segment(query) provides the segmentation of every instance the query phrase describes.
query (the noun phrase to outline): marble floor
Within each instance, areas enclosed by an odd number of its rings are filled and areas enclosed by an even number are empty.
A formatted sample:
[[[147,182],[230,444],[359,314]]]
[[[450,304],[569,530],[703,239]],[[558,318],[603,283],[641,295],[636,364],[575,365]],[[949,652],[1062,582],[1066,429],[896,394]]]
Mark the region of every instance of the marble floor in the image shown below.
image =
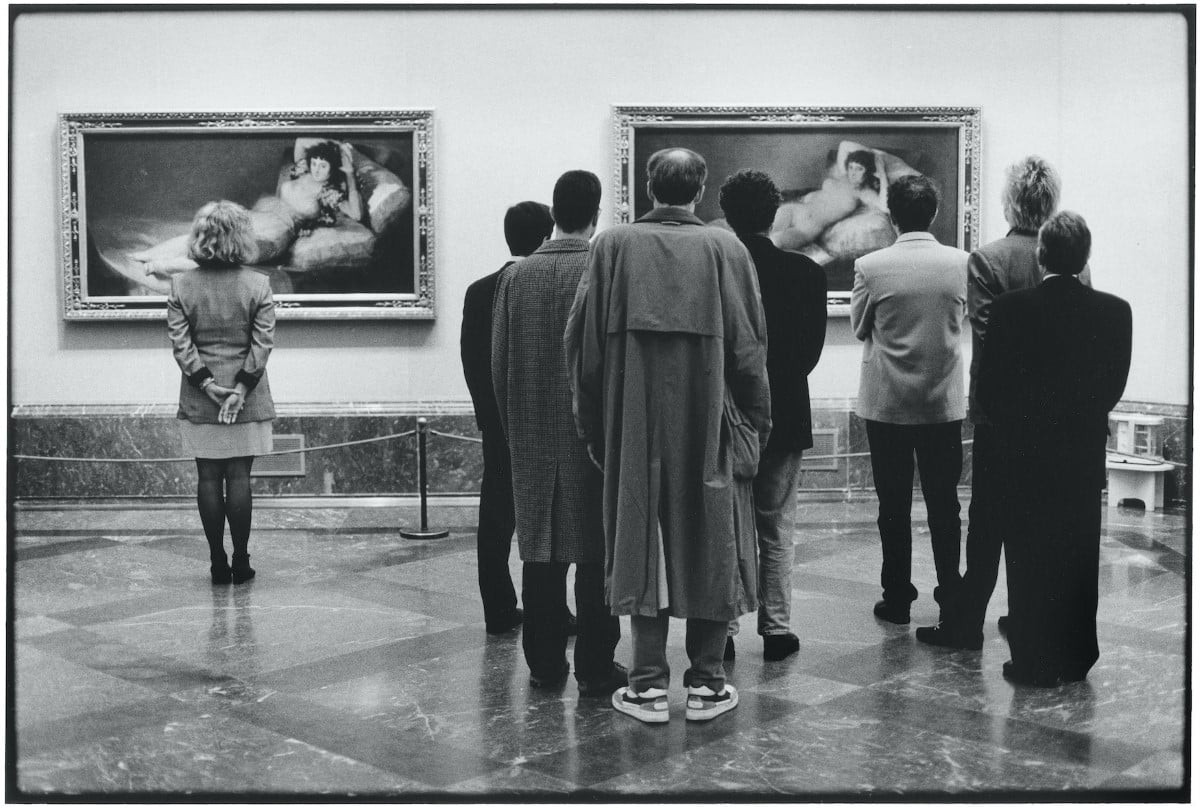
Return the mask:
[[[704,725],[684,721],[679,677],[686,666],[681,623],[671,622],[672,702],[670,723],[651,727],[617,713],[602,699],[580,699],[573,683],[549,693],[529,688],[518,633],[486,636],[477,594],[471,508],[434,511],[452,535],[439,541],[406,541],[397,534],[413,513],[389,507],[258,507],[251,549],[259,577],[248,585],[213,587],[208,582],[206,545],[191,507],[148,510],[16,508],[10,623],[10,799],[246,795],[478,799],[799,799],[1095,800],[1186,799],[1187,778],[1187,518],[1119,509],[1107,511],[1100,574],[1100,659],[1087,681],[1050,690],[1012,686],[1000,674],[1008,653],[994,620],[1006,611],[1003,577],[991,605],[983,652],[947,651],[916,643],[911,628],[936,620],[928,539],[923,523],[915,536],[914,579],[921,593],[908,628],[874,619],[879,553],[872,501],[800,504],[792,620],[802,650],[785,661],[764,663],[752,616],[745,617],[729,675],[742,694],[739,708]],[[628,623],[617,659],[629,664]]]

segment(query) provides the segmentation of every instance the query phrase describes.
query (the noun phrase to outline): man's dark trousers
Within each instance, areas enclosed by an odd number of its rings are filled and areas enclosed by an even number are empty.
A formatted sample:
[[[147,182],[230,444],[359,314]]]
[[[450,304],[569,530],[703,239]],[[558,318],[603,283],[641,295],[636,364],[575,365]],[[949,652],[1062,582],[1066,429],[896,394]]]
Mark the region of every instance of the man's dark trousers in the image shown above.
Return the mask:
[[[484,466],[482,478],[477,536],[477,561],[479,584],[486,622],[490,624],[502,623],[510,618],[517,606],[516,595],[508,564],[515,524],[515,516],[510,455],[507,443],[501,430],[484,429],[482,433]]]
[[[563,608],[566,598],[566,579],[570,564],[559,562],[524,562],[522,576],[522,595],[525,612],[522,641],[525,658],[533,676],[554,682],[566,664],[565,654],[568,638],[567,610]],[[620,638],[619,622],[604,601],[604,562],[576,564],[575,587],[577,618],[577,637],[574,650],[575,676],[580,681],[599,681],[609,676],[613,668],[613,655]]]
[[[934,597],[939,604],[949,604],[959,591],[961,580],[959,569],[961,535],[957,486],[962,470],[961,421],[932,424],[895,424],[866,420],[875,487],[879,503],[878,523],[882,547],[881,583],[884,601],[903,608],[917,598],[917,591],[911,582],[912,535],[911,520],[914,454],[927,509],[937,580]]]
[[[967,566],[961,585],[958,611],[955,618],[959,628],[972,637],[982,631],[987,607],[997,581],[1001,551],[1004,543],[1003,531],[1000,527],[1002,514],[996,508],[1002,481],[999,477],[995,428],[989,424],[975,424],[972,450],[972,489],[966,543]]]

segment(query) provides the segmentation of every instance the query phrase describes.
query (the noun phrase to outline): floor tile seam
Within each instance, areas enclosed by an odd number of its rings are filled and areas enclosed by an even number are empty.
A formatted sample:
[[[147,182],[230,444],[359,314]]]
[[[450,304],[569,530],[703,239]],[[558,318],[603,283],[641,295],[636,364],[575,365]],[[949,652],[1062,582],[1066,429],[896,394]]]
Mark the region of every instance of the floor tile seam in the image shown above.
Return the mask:
[[[399,665],[383,659],[377,667],[365,667],[361,664],[355,665],[353,660],[337,666],[336,661],[350,655],[361,657],[385,657],[392,651],[399,653],[405,650],[407,646],[422,642],[427,642],[438,636],[463,633],[469,627],[459,626],[399,640],[389,643],[351,651],[346,654],[323,658],[265,672],[259,675],[247,678],[246,683],[276,689],[283,693],[298,694],[320,687],[338,684],[382,672],[420,663],[414,662]],[[346,670],[345,676],[308,678],[296,686],[289,685],[289,681],[295,679],[307,669],[313,669],[314,676],[321,669],[340,669]]]
[[[320,732],[314,737],[309,738],[311,722],[293,719],[278,712],[270,712],[265,716],[252,705],[244,704],[232,705],[228,712],[239,721],[287,738],[292,738],[315,748],[428,786],[431,793],[442,793],[445,788],[503,768],[502,764],[497,763],[473,750],[462,750],[438,741],[421,741],[417,747],[424,755],[433,756],[440,750],[462,754],[471,757],[483,773],[471,771],[456,780],[434,782],[403,764],[411,759],[404,755],[381,757],[377,754],[361,754],[364,749],[370,753],[379,752],[378,746],[368,741],[356,744],[355,741],[378,733],[377,728],[368,721],[349,714],[322,707],[297,694],[281,694],[287,699],[307,703],[311,713],[333,713],[322,722]],[[327,731],[331,724],[340,725],[345,730],[355,729],[361,731],[332,734]]]
[[[1085,764],[1081,764],[1065,754],[1059,757],[1042,755],[1058,761],[1085,766],[1091,770],[1104,771],[1110,769],[1103,759],[1134,757],[1139,762],[1164,750],[1140,744],[1078,731],[1037,721],[1033,719],[1003,715],[969,707],[946,704],[883,690],[888,693],[891,698],[923,707],[933,707],[942,715],[960,714],[965,717],[976,716],[987,718],[989,723],[999,722],[1019,728],[1032,729],[1058,737],[1066,737],[1092,746],[1098,740],[1110,754],[1103,756],[1101,761],[1092,760]],[[944,737],[975,742],[1009,751],[1008,744],[998,744],[992,740],[992,735],[977,733],[978,737],[952,734],[940,726],[933,726],[917,717],[924,710],[907,710],[901,712],[901,717],[894,720],[903,725],[922,730],[931,731]],[[814,706],[818,708],[827,708],[830,704],[857,695],[851,693]],[[1057,750],[1065,747],[1057,743],[1053,748]]]
[[[75,654],[63,653],[63,649],[30,644],[41,653],[55,656],[93,672],[144,688],[158,695],[169,696],[183,691],[167,684],[176,680],[189,678],[213,683],[246,682],[242,678],[208,667],[198,666],[177,657],[148,652],[119,640],[92,635],[109,645],[118,645],[131,650],[129,668],[143,668],[168,669],[168,672],[152,676],[133,676],[121,674],[125,668],[117,666],[98,667]]]
[[[671,751],[661,757],[647,758],[639,765],[620,773],[597,780],[574,780],[577,786],[584,789],[593,788],[599,783],[635,772],[641,769],[660,764],[677,756],[688,754],[738,735],[741,730],[734,726],[722,732],[720,723],[716,725],[717,733],[712,733],[713,737],[702,740],[694,740],[701,733],[708,732],[715,727],[713,723],[688,721],[673,710],[670,723],[682,722],[685,726],[682,747]],[[525,762],[521,766],[543,775],[565,779],[555,774],[553,758],[557,758],[572,752],[581,756],[587,753],[590,747],[603,747],[620,736],[645,729],[654,732],[661,732],[668,728],[664,725],[652,728],[631,723],[637,719],[629,719],[629,723],[615,725],[613,732],[593,737],[575,745],[538,759]],[[767,700],[787,709],[785,713],[742,729],[756,729],[781,723],[790,719],[812,706],[789,701],[779,697],[755,693],[752,702],[741,701],[735,711],[735,715],[744,715],[755,706],[756,700]],[[694,731],[697,736],[688,736],[688,731]],[[712,722],[720,722],[723,718],[719,717]]]
[[[68,745],[74,747],[97,742],[113,735],[114,726],[123,732],[163,725],[177,719],[195,716],[204,711],[190,709],[187,704],[162,693],[151,693],[147,698],[114,707],[79,712],[67,717],[33,722],[22,726],[14,719],[13,724],[15,735],[14,758],[18,760],[36,755],[55,753],[63,748],[63,737],[70,738]],[[118,714],[127,720],[123,722],[104,720],[110,714]],[[79,734],[80,727],[87,728],[89,723],[94,724],[87,733]]]

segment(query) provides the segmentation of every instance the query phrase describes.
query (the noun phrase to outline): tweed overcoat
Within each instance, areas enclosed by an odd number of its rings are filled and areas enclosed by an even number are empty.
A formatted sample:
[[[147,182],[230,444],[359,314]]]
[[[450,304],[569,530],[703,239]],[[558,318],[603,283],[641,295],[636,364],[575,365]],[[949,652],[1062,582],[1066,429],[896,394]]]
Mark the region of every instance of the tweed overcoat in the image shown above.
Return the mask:
[[[580,435],[603,455],[607,601],[614,615],[656,616],[665,608],[675,617],[728,621],[756,607],[752,517],[747,522],[734,504],[742,484],[732,476],[730,422],[721,418],[727,387],[732,396],[737,429],[748,430],[753,440],[765,443],[770,430],[770,394],[766,368],[766,326],[756,277],[749,253],[732,233],[705,225],[685,208],[663,206],[635,221],[601,232],[594,241],[586,275],[579,288],[564,338]]]
[[[966,311],[968,253],[939,243],[929,232],[910,232],[901,234],[892,246],[868,254],[855,261],[855,277],[851,300],[851,328],[864,345],[856,413],[864,419],[894,424],[939,424],[965,418],[964,370],[961,340]]]
[[[524,562],[601,563],[605,555],[600,508],[602,480],[575,428],[562,337],[578,283],[587,266],[588,242],[582,239],[566,238],[547,241],[528,257],[509,266],[500,275],[494,300],[492,346],[492,379],[500,417],[511,451],[519,553]]]
[[[217,424],[219,408],[198,386],[207,378],[212,376],[221,386],[232,387],[238,382],[245,384],[248,392],[236,422],[241,423],[272,420],[276,414],[265,366],[274,344],[275,314],[273,298],[267,277],[262,273],[242,267],[202,266],[173,277],[167,304],[168,335],[172,343],[174,357],[182,372],[177,418],[196,423]]]

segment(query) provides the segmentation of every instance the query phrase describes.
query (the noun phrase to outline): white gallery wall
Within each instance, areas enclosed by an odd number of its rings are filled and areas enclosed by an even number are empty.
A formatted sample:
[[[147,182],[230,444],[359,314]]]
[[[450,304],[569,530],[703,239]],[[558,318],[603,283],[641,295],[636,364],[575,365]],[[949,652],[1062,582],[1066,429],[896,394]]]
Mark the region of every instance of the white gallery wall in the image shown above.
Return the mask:
[[[271,365],[272,387],[280,403],[466,401],[457,352],[463,292],[470,281],[497,268],[507,255],[500,222],[508,205],[528,197],[548,202],[555,178],[567,169],[591,169],[607,182],[600,225],[611,223],[611,104],[982,107],[982,241],[998,238],[1007,230],[998,202],[1005,165],[1030,152],[1055,162],[1064,176],[1064,207],[1082,212],[1093,229],[1094,284],[1128,299],[1134,309],[1134,359],[1125,400],[1179,405],[1188,403],[1191,203],[1189,171],[1187,32],[1184,18],[1171,13],[835,10],[463,10],[231,11],[26,14],[15,21],[12,57],[10,296],[11,401],[15,405],[172,404],[179,381],[161,322],[63,322],[59,247],[57,114],[115,112],[433,108],[437,321],[281,321]],[[834,319],[810,388],[817,399],[848,400],[856,395],[860,352],[845,319]]]

